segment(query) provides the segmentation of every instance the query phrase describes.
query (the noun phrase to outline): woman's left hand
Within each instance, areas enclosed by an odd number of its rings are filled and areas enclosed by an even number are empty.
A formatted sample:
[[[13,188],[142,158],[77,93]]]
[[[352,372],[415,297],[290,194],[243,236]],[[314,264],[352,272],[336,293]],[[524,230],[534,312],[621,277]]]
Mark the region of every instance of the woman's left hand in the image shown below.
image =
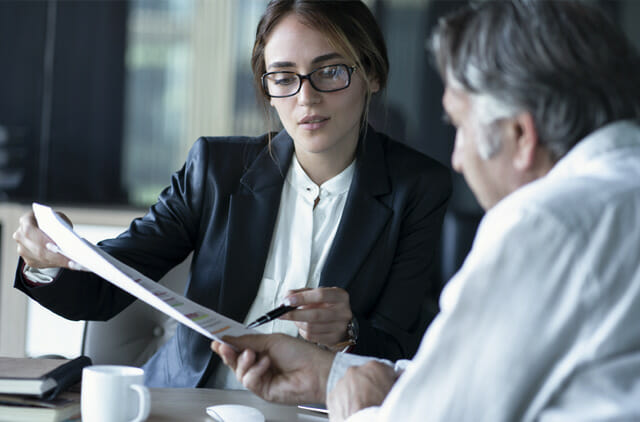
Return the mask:
[[[347,327],[353,316],[350,306],[348,292],[341,288],[335,287],[320,287],[322,288],[289,290],[285,298],[285,303],[299,308],[280,317],[280,319],[294,321],[298,329],[300,336],[309,341],[331,347],[348,339]]]

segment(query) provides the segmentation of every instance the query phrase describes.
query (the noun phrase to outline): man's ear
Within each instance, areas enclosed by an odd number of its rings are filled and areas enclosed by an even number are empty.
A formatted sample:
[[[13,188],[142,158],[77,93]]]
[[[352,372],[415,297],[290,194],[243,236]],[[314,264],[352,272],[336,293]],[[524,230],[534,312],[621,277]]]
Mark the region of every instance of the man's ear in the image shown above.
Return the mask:
[[[516,116],[515,120],[516,152],[513,157],[513,164],[516,169],[523,171],[530,170],[535,164],[537,150],[539,145],[537,132],[532,115],[528,112],[523,112]]]

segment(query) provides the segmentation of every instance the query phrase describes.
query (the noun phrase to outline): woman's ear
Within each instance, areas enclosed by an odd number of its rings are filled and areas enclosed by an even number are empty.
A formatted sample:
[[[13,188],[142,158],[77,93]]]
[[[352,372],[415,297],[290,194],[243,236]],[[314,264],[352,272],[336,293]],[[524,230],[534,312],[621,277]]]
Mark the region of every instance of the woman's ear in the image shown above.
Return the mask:
[[[369,81],[369,89],[371,94],[378,92],[380,88],[380,85],[377,78],[376,78]]]

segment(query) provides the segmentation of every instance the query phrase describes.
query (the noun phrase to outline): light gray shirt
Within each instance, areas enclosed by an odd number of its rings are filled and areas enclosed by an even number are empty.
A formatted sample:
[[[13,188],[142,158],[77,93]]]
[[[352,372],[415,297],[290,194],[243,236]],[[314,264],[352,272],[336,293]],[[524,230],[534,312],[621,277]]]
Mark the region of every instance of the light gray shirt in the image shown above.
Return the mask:
[[[545,176],[523,187],[505,198],[488,212],[481,223],[471,251],[460,270],[447,285],[441,297],[441,311],[428,330],[415,357],[408,365],[380,408],[368,408],[353,415],[348,421],[529,421],[640,420],[640,127],[637,122],[623,121],[606,126],[581,141]],[[330,378],[332,383],[340,377],[351,359],[361,359],[339,354],[335,359]]]

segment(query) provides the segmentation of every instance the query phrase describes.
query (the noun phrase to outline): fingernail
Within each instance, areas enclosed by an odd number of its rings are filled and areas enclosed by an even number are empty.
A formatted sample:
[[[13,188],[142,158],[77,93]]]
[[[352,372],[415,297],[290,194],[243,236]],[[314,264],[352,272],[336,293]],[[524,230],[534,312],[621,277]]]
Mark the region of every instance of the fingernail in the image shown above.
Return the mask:
[[[283,304],[286,306],[295,306],[297,305],[297,301],[296,297],[287,297],[283,300]]]

